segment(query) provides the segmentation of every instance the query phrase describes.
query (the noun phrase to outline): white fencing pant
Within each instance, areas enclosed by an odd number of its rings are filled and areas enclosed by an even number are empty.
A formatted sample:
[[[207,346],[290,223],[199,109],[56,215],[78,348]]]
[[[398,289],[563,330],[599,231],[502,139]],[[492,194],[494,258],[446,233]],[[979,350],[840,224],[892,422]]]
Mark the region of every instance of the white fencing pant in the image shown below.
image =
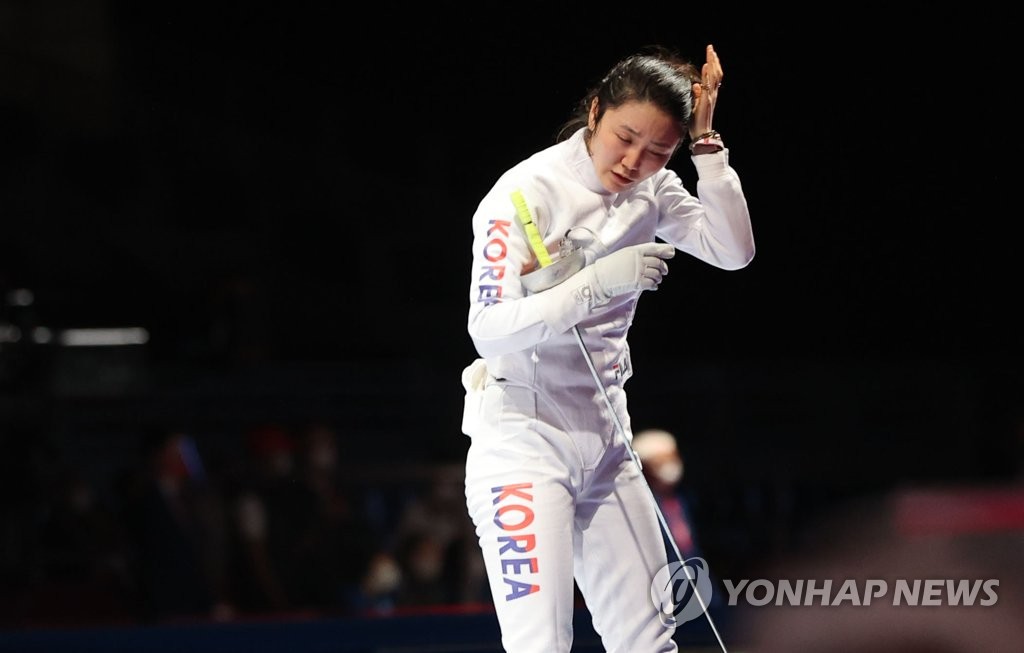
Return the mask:
[[[508,653],[569,653],[573,639],[574,577],[593,617],[594,627],[608,653],[665,653],[677,651],[672,628],[664,624],[650,595],[653,578],[668,562],[652,498],[642,476],[617,434],[569,433],[537,419],[537,397],[530,389],[491,383],[484,393],[481,421],[474,430],[466,467],[466,501],[482,550],[505,649]]]

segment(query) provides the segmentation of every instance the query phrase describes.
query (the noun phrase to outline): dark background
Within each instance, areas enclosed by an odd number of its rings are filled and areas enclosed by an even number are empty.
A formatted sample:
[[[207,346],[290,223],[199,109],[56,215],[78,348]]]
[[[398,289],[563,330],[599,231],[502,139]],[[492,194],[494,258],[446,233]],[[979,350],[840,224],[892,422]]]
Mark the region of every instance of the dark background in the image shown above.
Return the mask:
[[[991,483],[1019,477],[1022,459],[1019,210],[1010,200],[1018,175],[1015,46],[1010,17],[984,8],[914,11],[900,18],[848,4],[802,10],[638,4],[615,6],[482,5],[467,9],[313,4],[78,2],[0,2],[0,290],[31,289],[32,306],[0,306],[0,323],[20,326],[21,341],[0,343],[0,412],[9,468],[40,438],[65,455],[113,456],[139,424],[180,424],[199,434],[245,429],[253,424],[324,419],[338,426],[350,464],[459,463],[468,443],[459,430],[462,368],[476,356],[465,330],[471,255],[469,221],[478,200],[503,170],[548,143],[577,100],[617,58],[658,42],[701,64],[705,43],[715,43],[726,74],[715,118],[747,193],[758,253],[747,269],[727,273],[678,256],[658,293],[644,296],[631,336],[636,375],[629,385],[634,427],[666,427],[679,435],[688,464],[687,479],[699,496],[752,487],[755,501],[784,501],[794,522],[837,499],[909,484]],[[143,347],[79,351],[30,341],[33,328],[143,326],[152,339]],[[692,163],[680,155],[670,163],[692,184]],[[750,538],[763,525],[738,523]]]

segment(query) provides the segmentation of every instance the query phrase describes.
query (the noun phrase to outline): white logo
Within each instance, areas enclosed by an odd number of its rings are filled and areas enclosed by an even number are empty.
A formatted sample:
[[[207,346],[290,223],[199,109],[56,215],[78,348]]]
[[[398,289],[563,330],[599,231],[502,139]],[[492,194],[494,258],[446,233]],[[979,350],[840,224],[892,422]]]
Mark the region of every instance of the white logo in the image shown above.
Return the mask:
[[[695,619],[705,613],[710,602],[712,594],[712,586],[708,566],[705,560],[699,557],[694,557],[681,562],[672,562],[662,568],[655,576],[651,584],[650,593],[652,602],[658,610],[660,621],[667,627],[674,627]]]

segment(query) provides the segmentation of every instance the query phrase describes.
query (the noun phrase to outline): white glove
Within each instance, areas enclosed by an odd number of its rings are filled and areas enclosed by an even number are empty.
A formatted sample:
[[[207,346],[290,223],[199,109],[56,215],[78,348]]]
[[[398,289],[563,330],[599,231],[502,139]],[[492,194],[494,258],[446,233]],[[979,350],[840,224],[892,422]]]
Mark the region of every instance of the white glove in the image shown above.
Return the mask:
[[[645,243],[627,247],[613,252],[597,260],[593,265],[594,280],[592,287],[596,304],[600,305],[619,295],[645,290],[655,290],[668,270],[666,260],[674,256],[675,250],[673,245],[656,243]]]
[[[623,248],[598,259],[558,285],[536,295],[538,307],[545,322],[555,333],[563,333],[584,318],[594,307],[603,305],[616,296],[639,291],[656,289],[668,271],[666,260],[673,257],[676,251],[673,245],[660,243],[644,243]]]

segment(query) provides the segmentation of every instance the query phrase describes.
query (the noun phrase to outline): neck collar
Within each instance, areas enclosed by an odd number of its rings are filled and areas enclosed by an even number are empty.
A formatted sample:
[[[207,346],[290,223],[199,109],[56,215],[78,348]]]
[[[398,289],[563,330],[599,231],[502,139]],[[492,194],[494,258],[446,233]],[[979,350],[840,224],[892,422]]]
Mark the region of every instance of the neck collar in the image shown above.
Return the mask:
[[[570,164],[577,173],[584,186],[593,192],[603,195],[613,195],[601,184],[592,159],[588,151],[584,137],[587,128],[583,127],[570,137],[570,142],[572,146],[572,152],[570,156]]]

